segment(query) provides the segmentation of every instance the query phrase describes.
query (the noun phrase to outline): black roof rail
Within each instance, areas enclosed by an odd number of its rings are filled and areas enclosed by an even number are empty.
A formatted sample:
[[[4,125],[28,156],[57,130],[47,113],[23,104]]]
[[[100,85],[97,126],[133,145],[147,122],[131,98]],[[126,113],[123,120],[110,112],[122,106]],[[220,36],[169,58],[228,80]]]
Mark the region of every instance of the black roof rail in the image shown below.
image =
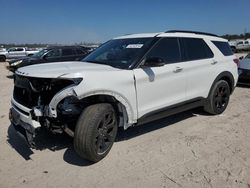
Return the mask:
[[[166,33],[174,33],[178,32],[185,33],[189,33],[198,34],[205,35],[218,37],[219,36],[211,33],[202,32],[194,31],[180,30],[170,30],[165,32]]]

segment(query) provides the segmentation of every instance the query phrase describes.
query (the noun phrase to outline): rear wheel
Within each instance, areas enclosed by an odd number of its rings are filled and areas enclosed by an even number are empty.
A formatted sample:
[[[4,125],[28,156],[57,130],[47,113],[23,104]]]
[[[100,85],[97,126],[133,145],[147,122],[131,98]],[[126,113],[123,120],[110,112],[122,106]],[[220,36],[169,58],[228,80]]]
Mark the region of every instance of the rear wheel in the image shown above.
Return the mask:
[[[92,105],[86,108],[82,113],[79,118],[75,129],[74,142],[74,147],[77,153],[82,157],[93,162],[97,162],[104,158],[109,152],[115,140],[117,132],[117,120],[115,111],[111,104],[102,103],[98,104]]]
[[[207,104],[204,106],[204,110],[211,114],[215,114],[214,115],[223,113],[227,107],[229,101],[230,95],[230,88],[228,82],[227,82],[224,80],[220,80],[214,85],[208,98]]]

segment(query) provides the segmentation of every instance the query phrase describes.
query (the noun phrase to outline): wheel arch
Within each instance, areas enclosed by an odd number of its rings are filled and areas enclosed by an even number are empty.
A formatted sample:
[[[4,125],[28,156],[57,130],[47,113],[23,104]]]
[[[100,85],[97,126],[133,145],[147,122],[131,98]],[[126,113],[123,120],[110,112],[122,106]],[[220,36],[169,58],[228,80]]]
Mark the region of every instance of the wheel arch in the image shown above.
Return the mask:
[[[221,80],[226,80],[224,81],[228,82],[230,89],[230,93],[232,94],[234,90],[235,84],[234,78],[232,74],[233,73],[227,72],[229,71],[225,71],[221,73],[216,77],[216,78],[212,84],[210,88],[209,95],[207,96],[209,96],[213,87],[216,83],[217,82]]]
[[[87,101],[88,105],[108,102],[106,103],[111,103],[117,112],[119,120],[119,127],[124,127],[124,129],[126,129],[130,126],[135,123],[134,118],[135,120],[134,112],[132,107],[126,99],[122,96],[116,93],[112,92],[97,92],[93,93],[90,93],[86,95],[79,97],[79,100],[83,102],[83,103]]]
[[[3,58],[6,60],[7,58],[7,56],[3,54],[0,54],[0,59]]]

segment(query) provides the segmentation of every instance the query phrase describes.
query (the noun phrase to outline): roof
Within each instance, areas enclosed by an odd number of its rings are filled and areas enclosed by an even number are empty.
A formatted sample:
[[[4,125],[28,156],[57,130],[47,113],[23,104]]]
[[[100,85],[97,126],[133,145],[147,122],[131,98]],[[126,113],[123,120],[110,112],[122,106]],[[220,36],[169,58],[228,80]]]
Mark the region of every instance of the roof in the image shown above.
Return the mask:
[[[149,37],[147,38],[158,36],[156,35],[161,34],[161,32],[159,33],[145,33],[131,34],[126,35],[114,38],[115,39],[119,39],[134,38],[145,38]]]
[[[166,32],[150,33],[145,33],[131,34],[118,37],[114,38],[115,39],[121,39],[136,38],[140,38],[163,37],[184,37],[191,38],[189,37],[196,38],[206,38],[212,40],[223,41],[227,41],[227,40],[217,36],[213,34],[201,32],[189,31],[183,31],[174,30]]]
[[[82,46],[49,46],[44,49],[58,49],[71,48],[85,48]]]

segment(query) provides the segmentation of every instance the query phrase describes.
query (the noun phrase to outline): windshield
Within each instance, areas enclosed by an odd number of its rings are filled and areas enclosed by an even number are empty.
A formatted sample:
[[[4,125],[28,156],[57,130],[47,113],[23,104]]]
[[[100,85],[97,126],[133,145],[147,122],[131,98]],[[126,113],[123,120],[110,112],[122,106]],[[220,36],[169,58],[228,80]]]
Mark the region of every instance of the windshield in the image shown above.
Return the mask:
[[[32,55],[32,57],[40,57],[46,53],[47,51],[48,53],[48,49],[44,49]]]
[[[146,50],[150,47],[152,42],[154,38],[131,38],[127,39],[117,39],[111,40],[101,46],[82,60],[82,61],[100,64],[104,64],[119,68],[127,69],[134,63],[141,59],[144,54],[145,54]]]

